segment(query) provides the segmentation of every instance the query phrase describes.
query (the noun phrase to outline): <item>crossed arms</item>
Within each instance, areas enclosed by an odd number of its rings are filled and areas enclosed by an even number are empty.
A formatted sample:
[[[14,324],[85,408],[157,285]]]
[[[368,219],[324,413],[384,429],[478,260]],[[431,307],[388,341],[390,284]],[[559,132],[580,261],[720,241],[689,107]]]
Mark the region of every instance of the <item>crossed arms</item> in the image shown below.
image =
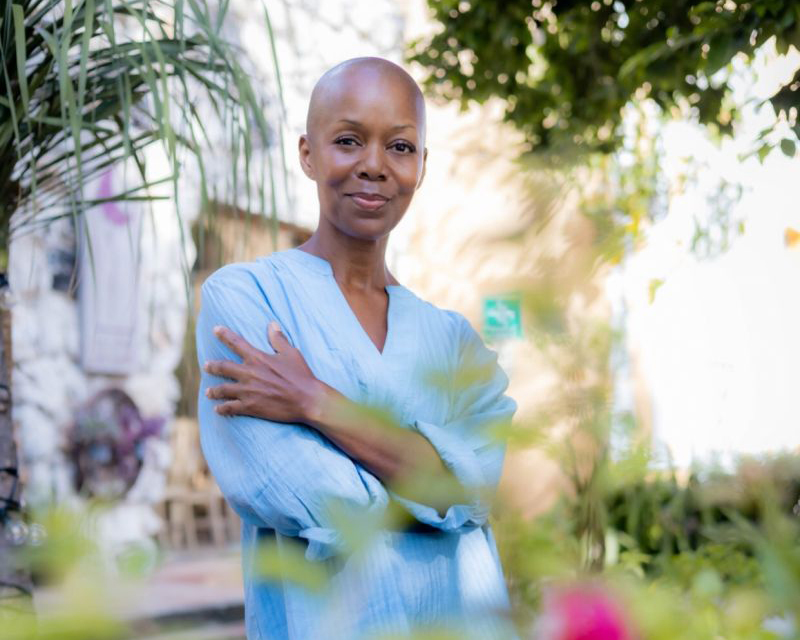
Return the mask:
[[[502,464],[503,447],[482,432],[487,423],[510,419],[516,404],[503,394],[508,383],[491,352],[464,320],[460,330],[460,362],[474,361],[485,371],[454,397],[453,420],[438,426],[420,421],[404,426],[394,424],[390,418],[363,410],[333,388],[316,379],[303,358],[276,325],[274,314],[249,277],[211,277],[203,287],[203,303],[197,325],[198,360],[204,368],[199,398],[201,442],[210,467],[228,500],[245,521],[309,540],[308,558],[323,558],[335,552],[341,541],[331,518],[332,503],[376,514],[384,513],[393,499],[403,505],[417,520],[448,532],[484,524],[488,511],[484,493],[496,486]],[[429,488],[448,484],[461,490],[437,497]]]

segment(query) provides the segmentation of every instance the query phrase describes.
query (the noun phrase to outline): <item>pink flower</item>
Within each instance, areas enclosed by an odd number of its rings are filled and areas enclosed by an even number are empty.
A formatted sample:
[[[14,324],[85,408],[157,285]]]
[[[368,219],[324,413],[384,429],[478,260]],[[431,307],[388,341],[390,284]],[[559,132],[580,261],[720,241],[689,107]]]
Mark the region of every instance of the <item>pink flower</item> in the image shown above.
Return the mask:
[[[533,636],[534,640],[635,640],[620,607],[614,599],[608,589],[598,584],[581,584],[548,588],[545,594],[542,611],[535,625]]]

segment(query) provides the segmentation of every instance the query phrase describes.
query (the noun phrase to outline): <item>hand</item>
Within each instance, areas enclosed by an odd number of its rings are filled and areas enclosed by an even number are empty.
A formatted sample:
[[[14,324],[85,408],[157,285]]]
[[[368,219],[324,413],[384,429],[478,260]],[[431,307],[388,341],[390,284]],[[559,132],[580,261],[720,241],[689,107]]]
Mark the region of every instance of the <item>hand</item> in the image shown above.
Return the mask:
[[[268,325],[268,339],[276,353],[271,355],[257,349],[236,333],[224,327],[214,327],[216,337],[242,358],[242,364],[227,360],[206,362],[203,367],[208,373],[231,379],[231,382],[208,388],[206,394],[209,398],[224,401],[215,406],[215,411],[223,416],[247,415],[279,422],[307,422],[309,413],[316,404],[323,385],[316,379],[299,350],[291,346],[277,324],[273,322]]]

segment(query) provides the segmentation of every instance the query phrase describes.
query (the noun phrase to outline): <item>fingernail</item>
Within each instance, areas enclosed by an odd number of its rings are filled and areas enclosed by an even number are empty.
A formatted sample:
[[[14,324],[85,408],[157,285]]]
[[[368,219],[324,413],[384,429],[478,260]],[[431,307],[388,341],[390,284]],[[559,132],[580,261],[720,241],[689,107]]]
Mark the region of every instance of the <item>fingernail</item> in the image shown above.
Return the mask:
[[[272,321],[269,326],[270,326],[270,329],[274,331],[278,331],[279,330],[279,326],[276,322]]]
[[[213,328],[213,331],[215,335],[219,335],[222,331],[223,328],[222,327],[218,325]]]
[[[210,389],[206,389],[205,392],[206,397],[211,397]]]

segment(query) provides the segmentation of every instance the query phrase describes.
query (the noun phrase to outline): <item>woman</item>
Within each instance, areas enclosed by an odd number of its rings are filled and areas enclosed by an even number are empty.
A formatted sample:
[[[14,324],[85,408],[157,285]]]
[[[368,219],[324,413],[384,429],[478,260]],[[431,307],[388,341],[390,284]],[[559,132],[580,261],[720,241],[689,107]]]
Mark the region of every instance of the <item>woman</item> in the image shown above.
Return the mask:
[[[311,95],[306,132],[298,142],[302,169],[317,185],[320,208],[319,227],[302,247],[272,254],[253,263],[227,265],[211,276],[203,286],[203,304],[197,327],[198,356],[204,371],[199,400],[201,441],[208,463],[226,497],[243,519],[243,545],[248,638],[361,638],[383,633],[405,634],[419,629],[449,627],[476,638],[510,637],[504,617],[508,602],[493,537],[487,523],[488,500],[502,470],[503,446],[487,435],[485,427],[511,419],[516,404],[504,394],[508,380],[463,316],[425,303],[396,281],[384,264],[388,235],[401,219],[425,174],[425,106],[417,84],[399,67],[382,59],[360,58],[344,62],[322,76]],[[293,538],[301,542],[308,565],[326,570],[328,586],[318,592],[292,582],[261,579],[256,570],[259,544],[272,543],[285,555]],[[357,545],[352,538],[371,521],[378,529]]]

